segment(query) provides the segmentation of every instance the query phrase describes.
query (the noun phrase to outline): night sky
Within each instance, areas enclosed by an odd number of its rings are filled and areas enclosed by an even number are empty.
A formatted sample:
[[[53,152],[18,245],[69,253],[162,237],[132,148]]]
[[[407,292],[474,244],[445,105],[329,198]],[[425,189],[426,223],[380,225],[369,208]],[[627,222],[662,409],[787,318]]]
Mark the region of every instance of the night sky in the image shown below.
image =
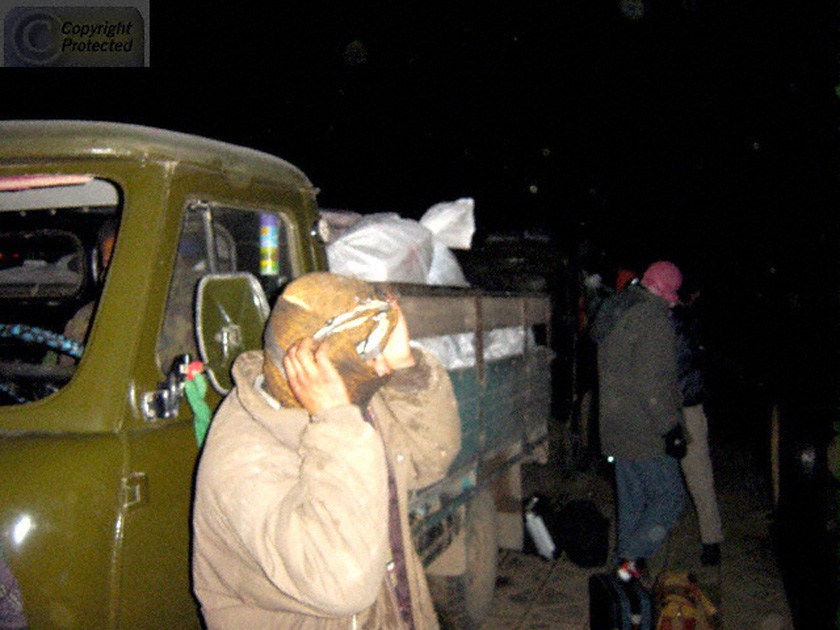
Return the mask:
[[[297,164],[321,190],[322,207],[395,212],[417,219],[433,203],[468,196],[475,198],[478,233],[530,231],[551,234],[562,255],[573,255],[580,242],[587,242],[588,264],[596,270],[604,262],[638,265],[667,256],[699,279],[731,325],[731,339],[756,349],[783,338],[824,335],[837,303],[838,198],[838,10],[834,2],[759,2],[755,0],[557,0],[520,3],[280,3],[276,9],[228,4],[222,12],[155,5],[151,13],[151,69],[2,70],[1,118],[86,118],[133,122],[200,134],[268,151]],[[796,322],[804,317],[816,323],[802,328]]]

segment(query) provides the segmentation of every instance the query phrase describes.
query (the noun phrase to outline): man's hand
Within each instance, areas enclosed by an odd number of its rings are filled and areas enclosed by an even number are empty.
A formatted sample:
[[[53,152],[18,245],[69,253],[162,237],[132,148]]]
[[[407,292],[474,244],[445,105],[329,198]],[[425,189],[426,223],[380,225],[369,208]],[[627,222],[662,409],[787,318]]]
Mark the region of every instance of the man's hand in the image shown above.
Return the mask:
[[[312,337],[307,337],[293,344],[288,350],[283,360],[283,364],[291,390],[304,408],[312,415],[334,407],[350,404],[350,399],[344,381],[328,356],[328,349],[326,341],[317,347]]]
[[[382,356],[385,360],[390,370],[397,370],[412,367],[416,365],[416,361],[409,345],[409,334],[407,324],[403,313],[397,301],[393,296],[389,296],[388,300],[391,306],[397,312],[397,323],[390,336],[388,342],[382,352]]]

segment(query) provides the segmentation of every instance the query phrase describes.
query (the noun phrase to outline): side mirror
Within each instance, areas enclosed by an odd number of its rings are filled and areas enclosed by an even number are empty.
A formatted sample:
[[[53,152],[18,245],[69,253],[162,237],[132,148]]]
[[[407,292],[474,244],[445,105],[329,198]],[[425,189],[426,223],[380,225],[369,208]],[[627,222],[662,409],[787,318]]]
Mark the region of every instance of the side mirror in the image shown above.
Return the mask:
[[[233,386],[230,370],[236,357],[242,352],[262,348],[263,331],[269,315],[269,306],[261,285],[251,273],[213,274],[205,276],[198,282],[196,296],[196,335],[199,354],[211,385],[219,394],[226,395]]]

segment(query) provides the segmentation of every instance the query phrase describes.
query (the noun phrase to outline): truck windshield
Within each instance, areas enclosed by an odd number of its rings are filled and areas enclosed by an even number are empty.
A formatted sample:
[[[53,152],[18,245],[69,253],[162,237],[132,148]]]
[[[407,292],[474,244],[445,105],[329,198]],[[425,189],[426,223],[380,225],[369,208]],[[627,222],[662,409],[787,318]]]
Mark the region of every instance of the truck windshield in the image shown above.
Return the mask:
[[[121,206],[119,189],[111,182],[88,175],[32,175],[0,178],[0,405],[20,404],[40,399],[56,391],[69,381],[83,353],[116,238]]]

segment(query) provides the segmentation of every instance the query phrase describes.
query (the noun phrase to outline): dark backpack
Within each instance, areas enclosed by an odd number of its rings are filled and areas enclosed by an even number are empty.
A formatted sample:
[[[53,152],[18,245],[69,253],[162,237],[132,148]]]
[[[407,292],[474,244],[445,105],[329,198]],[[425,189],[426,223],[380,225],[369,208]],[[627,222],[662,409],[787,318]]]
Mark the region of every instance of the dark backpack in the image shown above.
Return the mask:
[[[605,564],[608,556],[609,548],[609,519],[602,515],[597,506],[590,500],[581,499],[571,501],[560,508],[556,515],[556,524],[555,528],[560,541],[560,545],[571,561],[579,566],[587,568],[599,567]]]

